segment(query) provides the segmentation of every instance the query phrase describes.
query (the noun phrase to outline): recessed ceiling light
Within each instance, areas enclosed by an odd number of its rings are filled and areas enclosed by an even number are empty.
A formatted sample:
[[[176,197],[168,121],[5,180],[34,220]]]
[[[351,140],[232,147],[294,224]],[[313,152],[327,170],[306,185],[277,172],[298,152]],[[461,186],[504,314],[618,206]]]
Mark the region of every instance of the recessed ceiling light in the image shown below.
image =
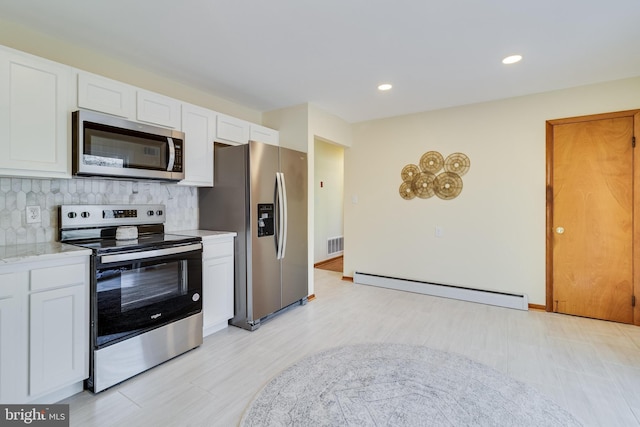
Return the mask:
[[[513,64],[518,62],[522,60],[523,57],[520,55],[512,55],[504,58],[502,61],[503,64]]]
[[[387,83],[383,84],[380,84],[378,87],[379,90],[382,91],[386,91],[391,89],[392,87],[392,85]]]

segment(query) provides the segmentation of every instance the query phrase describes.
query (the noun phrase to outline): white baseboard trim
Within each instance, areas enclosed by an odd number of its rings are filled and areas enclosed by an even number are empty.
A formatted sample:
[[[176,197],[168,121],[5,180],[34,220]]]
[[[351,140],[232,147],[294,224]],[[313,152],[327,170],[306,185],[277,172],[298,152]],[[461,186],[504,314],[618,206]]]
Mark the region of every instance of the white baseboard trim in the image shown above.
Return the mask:
[[[368,285],[423,294],[497,306],[521,310],[528,310],[528,296],[525,294],[515,294],[477,289],[405,279],[396,278],[359,272],[355,272],[353,280],[357,284]]]
[[[75,394],[82,392],[84,388],[84,381],[79,381],[44,395],[30,401],[28,403],[35,404],[50,404],[61,401]]]
[[[219,331],[228,327],[228,320],[225,320],[225,321],[205,327],[203,329],[203,337],[205,337]]]

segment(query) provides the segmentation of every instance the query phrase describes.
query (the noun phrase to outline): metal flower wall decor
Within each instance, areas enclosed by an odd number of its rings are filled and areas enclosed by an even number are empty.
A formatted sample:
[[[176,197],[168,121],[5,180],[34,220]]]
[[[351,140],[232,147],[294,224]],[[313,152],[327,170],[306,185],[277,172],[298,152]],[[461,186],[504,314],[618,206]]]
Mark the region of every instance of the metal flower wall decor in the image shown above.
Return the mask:
[[[445,158],[438,151],[430,151],[423,154],[420,159],[419,165],[409,164],[404,167],[401,172],[402,183],[399,189],[400,196],[407,201],[416,197],[426,199],[435,195],[441,199],[446,200],[454,199],[461,193],[463,186],[462,176],[467,173],[470,168],[470,160],[464,153],[453,153]]]

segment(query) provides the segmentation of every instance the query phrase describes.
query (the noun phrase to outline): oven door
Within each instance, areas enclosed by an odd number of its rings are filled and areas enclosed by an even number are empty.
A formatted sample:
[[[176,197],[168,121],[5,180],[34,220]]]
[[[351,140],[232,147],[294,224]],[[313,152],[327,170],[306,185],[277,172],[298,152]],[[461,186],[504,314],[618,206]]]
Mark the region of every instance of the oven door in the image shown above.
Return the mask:
[[[96,256],[95,265],[93,315],[94,348],[101,348],[158,327],[200,312],[202,308],[202,247],[200,243],[136,252],[128,252]]]

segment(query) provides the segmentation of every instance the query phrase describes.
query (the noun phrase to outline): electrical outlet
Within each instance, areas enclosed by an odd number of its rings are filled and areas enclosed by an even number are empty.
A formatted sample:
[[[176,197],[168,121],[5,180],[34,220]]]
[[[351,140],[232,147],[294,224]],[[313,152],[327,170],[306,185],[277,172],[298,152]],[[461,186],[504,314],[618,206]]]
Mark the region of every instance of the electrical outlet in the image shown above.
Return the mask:
[[[41,221],[41,211],[40,206],[27,206],[26,209],[26,222],[29,223],[40,223]]]
[[[435,228],[435,237],[442,238],[444,235],[444,230],[442,226],[436,225]]]

